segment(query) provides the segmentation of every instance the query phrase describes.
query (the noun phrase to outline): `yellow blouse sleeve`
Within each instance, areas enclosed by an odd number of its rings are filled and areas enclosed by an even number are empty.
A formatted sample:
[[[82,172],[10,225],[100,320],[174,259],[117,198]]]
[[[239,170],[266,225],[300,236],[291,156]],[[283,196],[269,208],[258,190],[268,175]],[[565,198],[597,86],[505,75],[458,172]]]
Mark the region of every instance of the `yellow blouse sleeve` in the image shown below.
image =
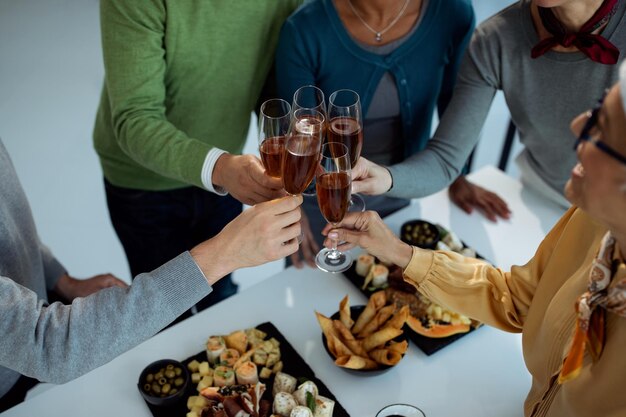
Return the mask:
[[[525,266],[513,266],[510,272],[506,272],[483,261],[447,251],[430,251],[414,248],[412,258],[404,271],[405,281],[412,284],[429,299],[450,309],[503,330],[513,332],[521,332],[531,302],[538,282],[560,236],[575,210],[573,207],[563,216],[542,242],[533,258]]]

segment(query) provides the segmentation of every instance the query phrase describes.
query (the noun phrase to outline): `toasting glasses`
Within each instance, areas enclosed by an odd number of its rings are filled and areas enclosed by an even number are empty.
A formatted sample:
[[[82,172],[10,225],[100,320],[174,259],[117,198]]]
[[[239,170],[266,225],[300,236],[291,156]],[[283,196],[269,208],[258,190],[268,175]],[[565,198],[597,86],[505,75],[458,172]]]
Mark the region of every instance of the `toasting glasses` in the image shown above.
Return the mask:
[[[299,88],[294,94],[292,104],[292,111],[295,111],[299,109],[303,109],[311,111],[316,111],[324,116],[325,121],[327,121],[327,113],[326,109],[325,96],[322,90],[312,85],[307,85]],[[315,195],[315,177],[310,185],[301,193],[306,196],[311,196]],[[322,137],[322,142],[324,141],[326,134],[326,124],[325,122]]]
[[[343,143],[347,147],[350,158],[351,167],[355,166],[360,156],[363,140],[363,128],[362,113],[359,95],[354,90],[343,89],[334,92],[329,96],[328,119],[328,142],[336,142]],[[351,197],[349,211],[365,211],[365,202],[360,196],[355,194]]]
[[[334,142],[329,142],[322,147],[319,165],[316,174],[316,188],[319,207],[326,221],[336,227],[342,221],[348,209],[350,200],[351,180],[351,167],[349,150],[345,144]],[[337,242],[333,241],[332,249],[323,248],[317,255],[315,261],[319,269],[328,272],[336,273],[346,271],[352,264],[352,258],[350,254],[340,252],[337,248]]]
[[[318,111],[307,109],[298,109],[293,112],[288,136],[286,141],[282,167],[282,172],[283,184],[286,192],[293,195],[301,194],[309,185],[315,175],[315,170],[318,163],[323,136],[325,121],[324,116]]]
[[[286,138],[288,133],[291,120],[291,106],[285,100],[279,99],[271,99],[264,102],[261,106],[260,110],[258,136],[259,148],[262,163],[268,175],[277,178],[282,178],[282,158],[284,153]]]

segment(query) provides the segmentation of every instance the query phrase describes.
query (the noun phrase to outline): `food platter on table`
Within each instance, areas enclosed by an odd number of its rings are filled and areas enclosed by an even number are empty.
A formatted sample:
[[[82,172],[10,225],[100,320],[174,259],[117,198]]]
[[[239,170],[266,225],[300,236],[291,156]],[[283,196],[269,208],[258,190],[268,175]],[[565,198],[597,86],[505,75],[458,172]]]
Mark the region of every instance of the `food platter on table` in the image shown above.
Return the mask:
[[[180,402],[167,406],[158,406],[145,401],[154,417],[176,416],[197,417],[234,417],[241,411],[253,417],[269,417],[273,415],[293,417],[350,417],[347,412],[335,397],[274,325],[268,321],[253,328],[235,331],[227,335],[217,335],[209,337],[205,350],[182,361],[192,377]]]
[[[410,309],[410,316],[405,327],[408,336],[425,354],[430,355],[479,328],[482,324],[433,303],[426,297],[418,293],[414,287],[403,280],[401,267],[393,265],[385,265],[374,257],[364,252],[358,258],[351,268],[343,273],[363,294],[369,297],[380,292],[384,292],[385,304],[389,305],[394,304],[397,308],[407,304]],[[428,249],[451,250],[466,256],[484,259],[460,240],[456,235],[440,226],[421,220],[411,220],[401,225],[400,238],[406,243]]]
[[[340,309],[329,318],[319,312],[315,312],[317,319],[322,330],[322,341],[328,354],[337,366],[351,373],[370,376],[379,374],[398,364],[408,349],[408,341],[403,329],[409,313],[408,308],[396,310],[393,306],[383,307],[375,298],[371,299],[366,306],[350,306],[349,296],[347,294],[339,304]]]

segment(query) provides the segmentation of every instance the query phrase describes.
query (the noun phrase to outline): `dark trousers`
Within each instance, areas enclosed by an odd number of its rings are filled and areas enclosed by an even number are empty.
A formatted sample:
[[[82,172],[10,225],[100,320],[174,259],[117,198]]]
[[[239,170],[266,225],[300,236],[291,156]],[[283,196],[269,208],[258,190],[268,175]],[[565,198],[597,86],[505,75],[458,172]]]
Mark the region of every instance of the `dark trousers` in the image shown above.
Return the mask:
[[[147,191],[130,189],[114,186],[105,179],[105,188],[109,212],[113,226],[125,250],[132,276],[151,271],[175,257],[217,234],[242,211],[242,204],[230,196],[219,196],[202,189],[194,187],[165,191]],[[228,274],[213,286],[213,292],[198,303],[195,307],[200,311],[236,293],[237,287]],[[182,320],[191,314],[187,313],[176,321]]]
[[[35,379],[21,375],[15,384],[4,396],[0,397],[0,413],[7,410],[24,401],[26,395],[29,390],[39,383],[39,381]]]

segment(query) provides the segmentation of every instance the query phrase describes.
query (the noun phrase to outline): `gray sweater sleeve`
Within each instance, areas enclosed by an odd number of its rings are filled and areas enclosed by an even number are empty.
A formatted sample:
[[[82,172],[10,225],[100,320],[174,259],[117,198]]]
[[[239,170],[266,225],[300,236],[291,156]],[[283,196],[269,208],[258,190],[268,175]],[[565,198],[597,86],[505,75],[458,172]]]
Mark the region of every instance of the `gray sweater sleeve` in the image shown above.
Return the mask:
[[[62,264],[55,258],[51,252],[48,247],[41,243],[40,244],[40,249],[44,272],[45,279],[46,283],[46,287],[48,291],[54,289],[58,281],[63,274],[66,273],[66,270]]]
[[[48,305],[33,292],[7,277],[0,277],[0,365],[46,382],[64,383],[108,362],[117,356],[152,336],[182,313],[212,291],[204,276],[189,253],[185,252],[152,272],[139,275],[128,290],[116,287],[102,290],[88,297],[75,299],[71,305],[54,304]]]
[[[424,150],[389,168],[393,179],[393,187],[387,195],[402,198],[419,198],[438,192],[457,178],[478,140],[494,96],[499,87],[500,60],[498,52],[500,46],[497,37],[483,33],[480,26],[475,32],[463,60],[451,101],[446,110],[433,137]]]

